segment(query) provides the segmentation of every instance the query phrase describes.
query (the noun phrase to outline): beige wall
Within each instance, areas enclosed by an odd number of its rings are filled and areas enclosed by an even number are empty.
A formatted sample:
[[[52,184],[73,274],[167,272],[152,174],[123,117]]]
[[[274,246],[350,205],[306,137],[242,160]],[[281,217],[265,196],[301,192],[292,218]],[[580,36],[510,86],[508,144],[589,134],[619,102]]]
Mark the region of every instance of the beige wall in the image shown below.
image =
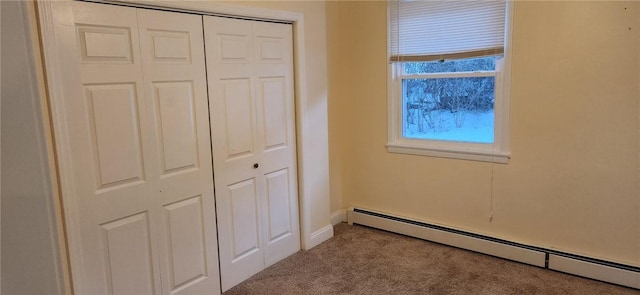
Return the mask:
[[[58,232],[56,226],[54,187],[49,169],[50,154],[47,148],[47,133],[43,123],[42,110],[42,81],[39,75],[39,61],[36,57],[39,52],[31,37],[36,36],[35,27],[34,6],[24,1],[1,1],[2,39],[2,94],[1,155],[2,159],[1,216],[2,235],[1,256],[1,266],[2,294],[63,294],[65,290],[62,267],[63,263],[58,245]]]
[[[515,2],[511,100],[511,162],[507,165],[387,153],[385,146],[387,136],[386,7],[384,2],[341,2],[327,4],[328,29],[330,132],[333,147],[331,157],[341,159],[339,172],[330,176],[342,178],[332,184],[340,183],[345,206],[358,206],[524,243],[640,266],[640,161],[639,157],[640,73],[640,2],[531,2],[519,1]],[[488,219],[492,206],[494,214],[493,222]],[[493,173],[493,194],[491,189],[492,169]]]
[[[348,82],[347,78],[343,75],[346,64],[338,61],[348,52],[345,44],[338,41],[342,39],[342,34],[346,28],[339,27],[344,23],[341,20],[343,16],[340,9],[342,7],[335,1],[328,1],[326,7],[327,60],[329,61],[327,68],[329,74],[327,78],[329,143],[330,175],[331,184],[330,188],[331,202],[331,212],[334,213],[346,207],[342,196],[343,191],[342,180],[343,180],[342,149],[346,144],[343,138],[344,134],[342,131],[349,129],[342,125],[342,120],[345,116],[345,111],[349,109],[350,99],[341,99],[347,96],[346,90],[349,90],[345,86]]]

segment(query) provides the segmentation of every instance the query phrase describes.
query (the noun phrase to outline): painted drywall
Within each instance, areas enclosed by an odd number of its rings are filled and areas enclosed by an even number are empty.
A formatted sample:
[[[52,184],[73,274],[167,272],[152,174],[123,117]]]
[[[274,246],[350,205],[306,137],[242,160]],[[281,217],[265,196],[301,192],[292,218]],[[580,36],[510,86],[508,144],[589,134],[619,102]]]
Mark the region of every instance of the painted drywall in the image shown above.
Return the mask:
[[[1,266],[2,264],[1,256],[2,250],[1,252],[2,247],[1,230],[1,202],[1,190],[1,184],[0,186],[0,295],[2,292],[2,283],[1,285],[2,279],[1,272],[2,268]],[[0,138],[0,185],[1,183],[1,154],[2,156],[1,149],[1,135]],[[1,37],[0,39],[0,69],[2,68],[1,61],[1,47],[2,49],[1,42]],[[1,129],[1,102],[2,100],[0,98],[0,131]],[[1,70],[0,73],[0,89],[2,89],[1,84]],[[2,5],[0,5],[0,20],[1,18],[1,10]],[[1,20],[0,22],[0,27],[1,25]]]
[[[1,230],[1,202],[1,177],[1,154],[2,156],[1,149],[1,135],[0,138],[0,295],[2,292],[2,275],[1,277],[2,269],[1,267],[2,263],[1,256],[2,250],[1,252],[2,247]],[[1,37],[0,40],[0,70],[2,66],[1,63],[1,47],[2,49],[1,42]],[[0,131],[1,129],[1,102],[2,100],[0,98]],[[1,70],[0,73],[0,89],[2,89],[1,84]],[[2,5],[0,5],[0,20],[1,18],[1,10]],[[0,27],[1,25],[1,20],[0,22]],[[1,31],[1,26],[0,29]]]
[[[1,272],[2,286],[1,293],[5,295],[16,294],[64,294],[64,284],[61,274],[53,192],[49,170],[49,156],[43,128],[41,98],[35,63],[35,54],[31,38],[34,23],[32,3],[22,1],[1,1],[1,16],[2,60],[1,77],[2,81],[1,148],[2,163],[1,212],[2,239],[1,254],[2,259]]]
[[[639,143],[640,91],[638,84],[640,77],[640,2],[516,1],[514,11],[511,101],[511,160],[509,165],[388,153],[385,147],[387,136],[386,4],[382,1],[340,1],[327,4],[329,59],[329,113],[334,114],[331,132],[336,132],[341,163],[339,174],[344,205],[362,207],[519,242],[632,265],[640,267],[640,147]]]
[[[330,61],[327,65],[327,70],[330,74],[327,78],[328,110],[329,143],[330,177],[331,212],[335,213],[347,206],[343,201],[342,172],[342,155],[341,148],[344,142],[342,137],[346,128],[342,128],[340,119],[348,115],[345,111],[349,109],[342,104],[348,103],[349,99],[339,99],[341,96],[340,89],[346,89],[345,84],[348,83],[347,77],[343,76],[345,64],[338,62],[334,62],[341,58],[344,52],[348,52],[345,44],[340,42],[332,42],[328,40],[341,40],[341,32],[346,28],[341,28],[340,13],[340,6],[337,1],[330,1],[326,3],[326,25],[327,47],[327,60]]]
[[[324,1],[228,1],[238,4],[295,12],[303,14],[305,25],[304,30],[306,51],[307,99],[309,111],[308,115],[309,121],[308,128],[312,149],[305,152],[313,155],[312,163],[305,163],[315,174],[327,176],[315,179],[310,183],[305,183],[311,193],[309,200],[312,209],[311,224],[311,234],[318,231],[330,224],[330,213],[332,209],[341,207],[341,201],[330,197],[328,126],[327,105],[327,69],[326,14]]]

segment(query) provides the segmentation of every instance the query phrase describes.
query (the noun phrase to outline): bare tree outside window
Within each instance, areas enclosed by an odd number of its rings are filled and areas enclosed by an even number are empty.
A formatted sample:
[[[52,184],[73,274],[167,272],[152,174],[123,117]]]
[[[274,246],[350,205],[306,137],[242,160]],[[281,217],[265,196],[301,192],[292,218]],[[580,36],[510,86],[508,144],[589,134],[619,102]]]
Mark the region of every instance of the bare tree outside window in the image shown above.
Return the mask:
[[[482,71],[495,71],[495,57],[485,57],[479,58],[458,60],[410,63],[405,63],[404,68],[407,75],[415,74],[424,75],[419,79],[403,79],[403,136],[409,138],[473,142],[489,143],[493,142],[495,80],[494,76],[476,77],[456,77],[455,73],[470,73]],[[453,73],[452,77],[443,77],[436,75],[432,78],[425,74],[431,73],[443,74]]]

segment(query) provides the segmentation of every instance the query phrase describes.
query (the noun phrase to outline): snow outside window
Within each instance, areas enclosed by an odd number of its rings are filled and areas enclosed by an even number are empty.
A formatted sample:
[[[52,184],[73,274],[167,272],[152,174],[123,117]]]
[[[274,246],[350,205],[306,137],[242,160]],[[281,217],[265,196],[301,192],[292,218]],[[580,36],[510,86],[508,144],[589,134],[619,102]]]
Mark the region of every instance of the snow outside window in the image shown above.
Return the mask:
[[[437,1],[389,1],[389,116],[389,136],[388,151],[393,152],[504,163],[508,162],[509,156],[507,143],[508,123],[509,31],[509,4],[503,1]]]

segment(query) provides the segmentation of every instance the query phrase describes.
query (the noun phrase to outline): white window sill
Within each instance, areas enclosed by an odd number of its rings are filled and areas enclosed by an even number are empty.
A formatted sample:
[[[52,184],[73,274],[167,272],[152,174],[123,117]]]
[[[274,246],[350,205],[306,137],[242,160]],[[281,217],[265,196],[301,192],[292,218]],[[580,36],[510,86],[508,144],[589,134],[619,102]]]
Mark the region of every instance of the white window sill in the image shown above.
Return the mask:
[[[388,152],[393,153],[407,154],[445,158],[449,158],[456,159],[496,163],[507,164],[510,159],[510,153],[504,152],[489,152],[465,150],[445,149],[441,149],[424,147],[420,147],[396,144],[387,144],[387,148]]]

